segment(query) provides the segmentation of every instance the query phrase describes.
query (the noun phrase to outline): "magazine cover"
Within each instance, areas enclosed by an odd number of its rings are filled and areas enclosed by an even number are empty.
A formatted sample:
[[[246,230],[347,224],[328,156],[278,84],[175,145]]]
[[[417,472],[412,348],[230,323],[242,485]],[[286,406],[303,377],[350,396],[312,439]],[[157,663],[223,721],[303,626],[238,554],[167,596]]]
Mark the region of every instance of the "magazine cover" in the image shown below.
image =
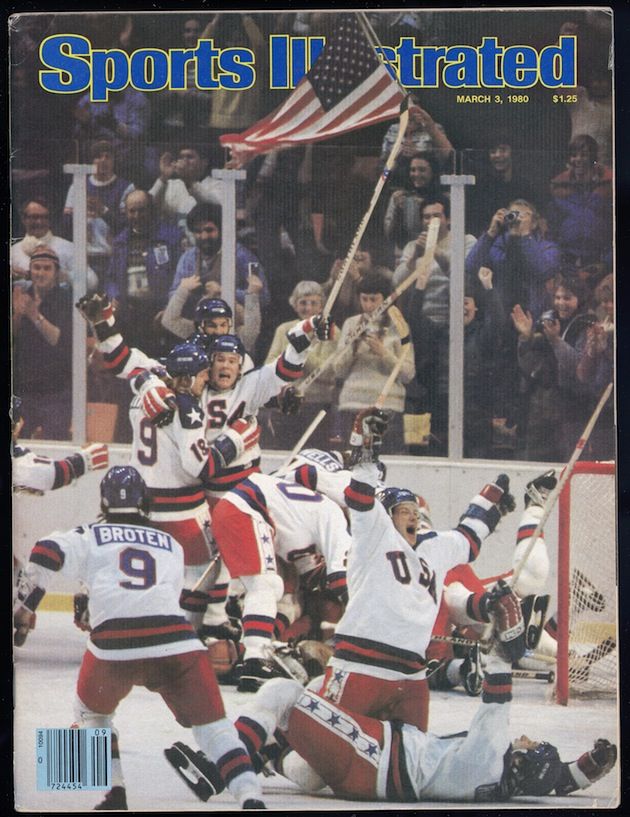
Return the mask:
[[[613,10],[585,8],[236,11],[29,12],[9,15],[12,365],[14,808],[23,812],[284,810],[288,811],[546,808],[612,809],[620,804],[616,496]]]

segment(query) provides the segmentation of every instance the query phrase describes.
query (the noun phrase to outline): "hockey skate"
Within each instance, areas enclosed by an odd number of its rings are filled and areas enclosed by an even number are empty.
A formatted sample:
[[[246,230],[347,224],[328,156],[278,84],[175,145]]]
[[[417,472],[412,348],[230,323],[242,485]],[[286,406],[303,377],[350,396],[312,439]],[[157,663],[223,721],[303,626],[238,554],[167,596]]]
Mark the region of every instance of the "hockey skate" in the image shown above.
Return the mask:
[[[221,793],[225,788],[225,784],[218,771],[217,767],[200,751],[195,751],[182,742],[177,742],[164,751],[166,758],[186,784],[200,800],[207,802],[211,796]]]
[[[186,744],[178,741],[164,751],[165,757],[186,784],[201,801],[206,802],[213,796],[219,794],[225,790],[225,784],[215,764],[200,750],[196,751]],[[251,758],[254,771],[269,777],[274,774],[273,765],[288,747],[282,747],[275,743],[263,749]],[[260,803],[261,801],[251,799],[243,804],[243,808],[267,808],[263,805],[246,805],[247,802]]]
[[[126,798],[126,789],[122,786],[113,786],[107,793],[103,801],[93,808],[95,810],[128,810]]]
[[[535,650],[540,641],[545,623],[545,618],[550,599],[550,595],[535,596],[537,595],[530,595],[521,599],[521,607],[525,624],[525,641],[527,650]]]

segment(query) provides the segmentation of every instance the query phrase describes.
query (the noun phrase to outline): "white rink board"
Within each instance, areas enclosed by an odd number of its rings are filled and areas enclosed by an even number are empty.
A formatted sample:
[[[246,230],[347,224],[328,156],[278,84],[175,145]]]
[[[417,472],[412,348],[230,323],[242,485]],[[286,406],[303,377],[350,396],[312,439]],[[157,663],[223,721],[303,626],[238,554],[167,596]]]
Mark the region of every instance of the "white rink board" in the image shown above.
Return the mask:
[[[510,569],[526,483],[553,466],[549,464],[535,464],[519,462],[483,461],[456,463],[421,458],[384,456],[383,460],[387,466],[387,484],[407,487],[423,495],[430,505],[432,520],[437,530],[454,527],[473,496],[486,482],[494,480],[499,473],[506,472],[511,479],[511,490],[517,501],[517,510],[503,520],[495,533],[484,544],[474,568],[481,578],[498,574]],[[17,557],[26,558],[36,539],[54,530],[65,530],[84,522],[94,521],[99,511],[98,487],[103,474],[95,472],[86,475],[79,481],[60,492],[51,492],[41,498],[22,494],[15,497],[13,512],[13,546]],[[551,564],[548,591],[551,595],[550,612],[555,610],[557,575],[557,505],[544,528]],[[30,448],[56,458],[63,457],[75,449],[63,444],[47,444],[28,442]],[[263,471],[270,472],[286,460],[286,452],[263,452]],[[110,446],[110,465],[128,463],[129,446]],[[56,589],[75,589],[59,584]]]

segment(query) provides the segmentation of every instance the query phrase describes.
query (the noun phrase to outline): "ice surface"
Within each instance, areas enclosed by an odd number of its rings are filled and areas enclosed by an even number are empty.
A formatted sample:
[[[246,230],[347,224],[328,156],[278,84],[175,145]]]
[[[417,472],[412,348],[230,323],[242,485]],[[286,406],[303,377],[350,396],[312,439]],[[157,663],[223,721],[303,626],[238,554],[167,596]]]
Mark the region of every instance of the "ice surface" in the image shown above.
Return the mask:
[[[30,635],[24,647],[15,651],[15,805],[18,810],[49,812],[89,811],[104,795],[100,792],[37,792],[35,779],[35,730],[39,727],[68,727],[73,721],[73,701],[75,684],[87,636],[74,627],[71,613],[42,611],[37,616],[37,627]],[[130,810],[178,812],[239,810],[227,792],[205,804],[195,798],[165,760],[162,750],[178,739],[194,746],[191,732],[178,725],[160,697],[142,688],[136,688],[119,706],[115,721],[120,737],[121,754]],[[551,701],[552,686],[541,681],[515,680],[511,717],[514,738],[526,733],[532,739],[547,740],[555,744],[564,760],[572,760],[591,746],[596,738],[605,737],[618,743],[618,722],[616,702],[612,700],[577,701],[568,707],[560,707]],[[396,804],[341,801],[326,790],[319,796],[306,796],[284,778],[274,776],[262,779],[267,809],[283,811],[400,810],[420,808],[422,804]],[[619,766],[583,793],[576,792],[569,797],[517,798],[509,806],[540,808],[612,808],[618,803]],[[449,734],[466,728],[480,700],[454,690],[448,693],[432,693],[430,729],[439,734]],[[240,703],[252,697],[225,685],[222,689],[229,716],[236,714]],[[473,805],[454,802],[424,805],[435,808],[477,808]]]

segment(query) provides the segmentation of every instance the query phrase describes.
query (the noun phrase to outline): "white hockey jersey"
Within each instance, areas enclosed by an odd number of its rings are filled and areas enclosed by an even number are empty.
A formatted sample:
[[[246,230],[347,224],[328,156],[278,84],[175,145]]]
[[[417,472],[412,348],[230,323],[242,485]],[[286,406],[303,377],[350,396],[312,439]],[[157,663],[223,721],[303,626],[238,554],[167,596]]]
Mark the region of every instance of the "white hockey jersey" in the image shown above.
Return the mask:
[[[274,361],[258,369],[254,369],[242,374],[232,389],[221,391],[206,386],[199,401],[205,412],[205,438],[211,444],[227,425],[242,417],[255,416],[260,408],[281,391],[283,387],[300,378],[309,347],[299,353],[289,344],[283,353]],[[127,346],[121,335],[117,334],[100,343],[99,348],[104,354],[105,365],[115,376],[132,381],[138,375],[163,368],[159,362],[147,356],[139,349]],[[260,447],[256,445],[244,453],[219,474],[208,481],[207,488],[211,496],[220,497],[250,474],[260,470]],[[160,383],[156,374],[155,383]]]
[[[58,573],[84,583],[88,589],[91,632],[87,647],[96,656],[105,660],[128,660],[164,656],[204,649],[179,606],[179,597],[183,584],[184,566],[183,551],[179,543],[168,534],[146,526],[102,522],[78,527],[66,532],[54,532],[35,544],[25,571],[26,577],[41,589],[46,590]]]
[[[56,460],[32,451],[25,447],[16,445],[12,452],[12,481],[14,491],[37,494],[42,494],[47,491],[54,490],[69,484],[75,479],[84,474],[85,466],[80,453],[75,454],[63,459]]]
[[[324,556],[328,581],[332,585],[341,573],[345,576],[345,560],[351,542],[343,512],[333,501],[300,485],[270,475],[254,473],[223,497],[246,514],[257,514],[275,529],[275,551],[282,559],[295,566],[301,576],[319,565],[318,555]]]
[[[484,703],[478,708],[467,732],[453,737],[445,737],[423,732],[412,726],[406,724],[402,726],[402,740],[406,769],[416,800],[461,801],[474,802],[479,787],[493,787],[500,782],[504,767],[504,755],[510,746],[509,731],[509,703]],[[379,775],[378,797],[387,800],[385,776]]]
[[[251,370],[240,377],[232,389],[224,391],[218,391],[207,385],[202,393],[200,401],[206,413],[206,438],[210,444],[220,435],[226,426],[243,417],[256,416],[259,409],[280,392],[287,382],[293,382],[301,376],[302,370],[308,351],[297,353],[290,344],[285,351],[274,361],[260,368]],[[261,452],[258,444],[245,452],[219,474],[209,480],[208,489],[211,496],[221,497],[245,478],[259,470]]]
[[[352,547],[349,554],[347,570],[349,602],[336,630],[331,664],[342,669],[385,679],[420,678],[425,676],[425,655],[439,608],[445,574],[454,566],[475,559],[481,543],[491,530],[479,516],[465,515],[456,529],[440,532],[433,531],[418,536],[416,546],[412,547],[397,531],[382,504],[373,498],[378,476],[376,464],[368,463],[356,466],[346,496],[351,512]],[[478,495],[473,501],[482,513],[493,504]]]
[[[172,422],[162,427],[156,427],[144,414],[139,396],[134,396],[130,404],[129,417],[133,434],[130,462],[138,471],[151,491],[152,507],[150,518],[159,521],[174,521],[190,517],[192,511],[205,504],[205,494],[200,475],[207,458],[207,448],[203,410],[195,398],[187,394],[177,394],[176,398],[177,408]]]
[[[344,468],[337,458],[332,453],[320,449],[308,448],[302,450],[295,456],[287,467],[276,472],[276,476],[280,477],[287,481],[293,481],[314,491],[318,491],[331,499],[342,507],[346,507],[345,490],[351,482],[352,472]]]

